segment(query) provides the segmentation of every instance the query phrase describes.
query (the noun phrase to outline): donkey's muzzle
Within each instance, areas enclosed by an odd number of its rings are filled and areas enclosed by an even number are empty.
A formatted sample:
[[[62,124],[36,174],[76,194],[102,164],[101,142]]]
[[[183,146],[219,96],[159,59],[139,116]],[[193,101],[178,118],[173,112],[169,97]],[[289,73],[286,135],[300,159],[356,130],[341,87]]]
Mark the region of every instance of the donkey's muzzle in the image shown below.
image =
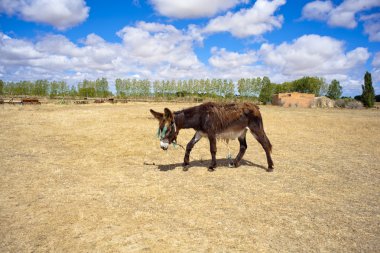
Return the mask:
[[[164,140],[160,141],[160,146],[163,150],[167,150],[169,146],[169,142]]]

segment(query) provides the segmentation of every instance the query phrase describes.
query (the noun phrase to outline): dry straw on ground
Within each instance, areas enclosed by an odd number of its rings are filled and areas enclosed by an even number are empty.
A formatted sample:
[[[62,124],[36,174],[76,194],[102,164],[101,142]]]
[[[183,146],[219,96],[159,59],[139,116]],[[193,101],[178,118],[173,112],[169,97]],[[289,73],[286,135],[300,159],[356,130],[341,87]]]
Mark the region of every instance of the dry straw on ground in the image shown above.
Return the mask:
[[[19,106],[1,105],[0,110],[0,252],[180,252],[237,252],[321,252],[380,252],[380,188],[380,110],[296,109],[262,106],[265,130],[273,145],[274,173],[265,173],[266,161],[264,152],[252,136],[248,135],[248,148],[243,165],[238,168],[228,168],[225,158],[227,149],[224,143],[219,142],[217,155],[219,166],[213,174],[206,169],[210,158],[208,143],[204,138],[194,148],[192,166],[186,173],[180,167],[184,152],[181,148],[162,151],[156,138],[157,124],[147,109],[163,110],[165,106],[178,110],[190,104],[130,103],[123,105],[63,105]],[[186,144],[193,134],[193,130],[182,130],[178,139],[179,143]],[[238,144],[236,140],[230,144],[234,155],[238,150]]]

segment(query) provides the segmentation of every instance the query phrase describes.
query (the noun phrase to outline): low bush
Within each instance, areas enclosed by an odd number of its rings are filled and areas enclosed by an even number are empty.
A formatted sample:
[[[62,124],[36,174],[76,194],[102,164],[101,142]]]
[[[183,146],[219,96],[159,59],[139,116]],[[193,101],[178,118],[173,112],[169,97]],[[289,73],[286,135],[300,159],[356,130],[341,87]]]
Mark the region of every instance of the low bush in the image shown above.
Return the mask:
[[[356,100],[351,98],[343,98],[335,101],[335,107],[341,108],[354,109],[362,109],[363,107],[363,106],[362,102]]]
[[[346,104],[346,108],[351,109],[362,109],[363,107],[363,106],[362,102],[358,101],[353,100],[355,101],[350,101]]]

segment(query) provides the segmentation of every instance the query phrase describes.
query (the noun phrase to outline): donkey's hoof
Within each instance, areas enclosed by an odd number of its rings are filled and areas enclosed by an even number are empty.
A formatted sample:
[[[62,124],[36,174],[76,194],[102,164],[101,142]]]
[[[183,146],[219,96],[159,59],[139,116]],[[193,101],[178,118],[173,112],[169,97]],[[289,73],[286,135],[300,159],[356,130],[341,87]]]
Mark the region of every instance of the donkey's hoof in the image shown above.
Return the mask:
[[[215,170],[215,168],[211,167],[209,167],[208,170],[210,172],[214,172]]]
[[[273,167],[269,167],[267,170],[267,172],[273,172],[274,168]]]
[[[182,167],[183,167],[183,171],[188,171],[189,167],[190,167],[189,162],[183,162]]]

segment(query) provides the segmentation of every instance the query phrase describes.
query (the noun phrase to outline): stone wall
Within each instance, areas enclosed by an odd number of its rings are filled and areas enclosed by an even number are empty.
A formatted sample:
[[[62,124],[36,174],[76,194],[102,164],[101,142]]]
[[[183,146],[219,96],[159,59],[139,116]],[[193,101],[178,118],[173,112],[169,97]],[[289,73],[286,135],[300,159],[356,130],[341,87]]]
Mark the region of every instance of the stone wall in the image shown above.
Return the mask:
[[[273,105],[277,105],[285,107],[299,107],[306,108],[311,107],[312,102],[314,101],[315,96],[314,94],[310,94],[294,92],[292,93],[281,93],[273,95],[272,99],[272,103]]]

